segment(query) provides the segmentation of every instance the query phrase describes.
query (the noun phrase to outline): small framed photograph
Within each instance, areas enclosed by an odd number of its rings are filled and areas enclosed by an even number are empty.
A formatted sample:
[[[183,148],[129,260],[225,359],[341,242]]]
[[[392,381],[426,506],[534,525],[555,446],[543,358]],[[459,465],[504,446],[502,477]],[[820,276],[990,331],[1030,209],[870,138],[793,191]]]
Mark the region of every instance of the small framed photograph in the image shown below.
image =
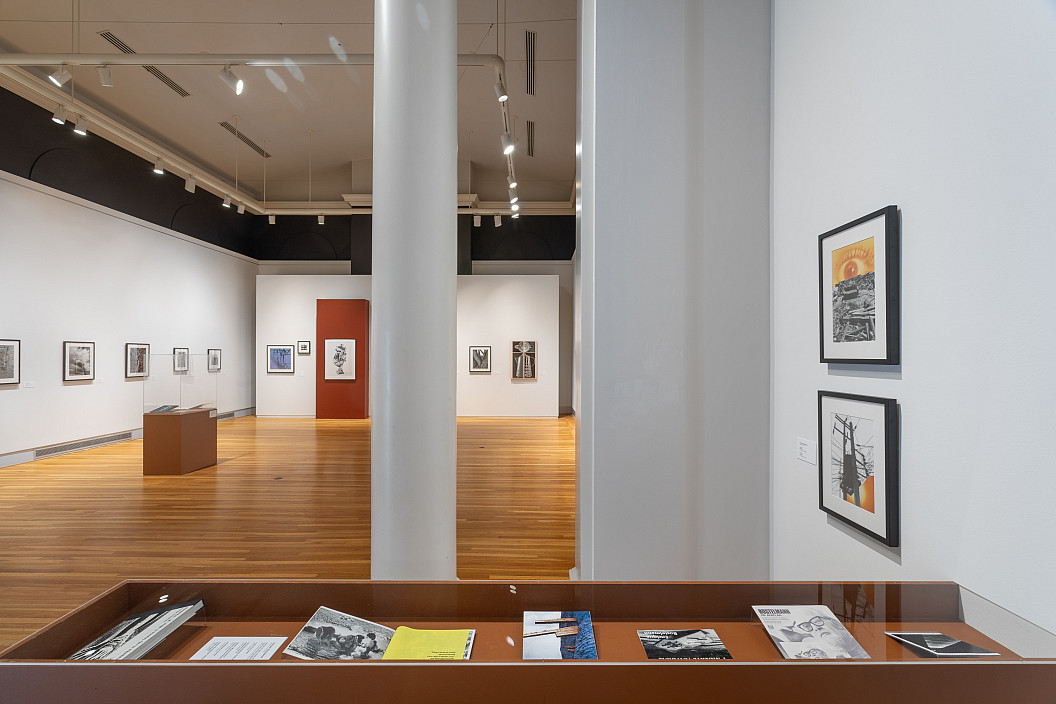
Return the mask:
[[[95,380],[95,342],[79,342],[63,341],[63,381]]]
[[[0,384],[20,384],[20,340],[8,339],[0,340]]]
[[[125,378],[139,378],[149,376],[149,344],[139,343],[126,343],[125,348]]]
[[[491,373],[491,346],[470,346],[469,351],[469,373]]]
[[[297,341],[297,353],[303,355],[310,354],[311,346],[310,341]]]
[[[267,345],[267,373],[294,373],[294,345]]]
[[[825,391],[819,391],[819,485],[821,510],[869,535],[887,546],[896,547],[899,543],[899,457],[897,400]]]
[[[900,218],[897,206],[890,205],[819,236],[821,363],[883,364],[896,366],[900,362]]]
[[[512,379],[536,379],[537,375],[536,358],[536,341],[513,341],[512,370]]]
[[[173,371],[177,373],[185,372],[189,371],[189,348],[173,348]]]
[[[326,339],[324,343],[324,380],[356,380],[356,339]]]
[[[221,349],[215,348],[211,348],[207,350],[207,372],[219,372],[221,369]]]

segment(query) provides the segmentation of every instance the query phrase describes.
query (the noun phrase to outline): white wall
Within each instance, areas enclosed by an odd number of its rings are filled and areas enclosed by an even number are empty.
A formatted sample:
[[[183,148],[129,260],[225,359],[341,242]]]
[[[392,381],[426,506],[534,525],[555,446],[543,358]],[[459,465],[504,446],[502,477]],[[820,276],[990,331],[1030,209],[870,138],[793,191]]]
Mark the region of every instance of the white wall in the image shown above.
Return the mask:
[[[1049,281],[1056,248],[1051,214],[1056,175],[1056,5],[1045,0],[947,2],[896,0],[881,3],[805,0],[775,4],[774,77],[773,254],[774,262],[773,575],[775,579],[951,579],[1055,632],[1056,617],[1048,607],[1056,566],[1047,538],[1056,531],[1056,473],[1051,451],[1056,389],[1051,357],[1056,345]],[[894,369],[822,365],[818,362],[817,235],[889,203],[902,208],[902,366]],[[816,438],[818,389],[894,397],[901,403],[902,548],[886,549],[818,511],[816,467],[793,459],[795,437]]]
[[[276,274],[257,276],[256,336],[255,355],[257,363],[257,416],[297,416],[314,417],[316,412],[316,356],[321,353],[316,344],[317,299],[371,299],[371,276],[331,275],[287,275]],[[311,354],[294,356],[294,374],[267,374],[266,345],[287,344],[295,345],[300,340],[311,341]],[[363,354],[366,348],[357,347],[357,354]]]
[[[537,275],[487,276],[459,276],[457,295],[456,413],[461,416],[557,417],[559,379],[561,374],[559,344],[559,276]],[[537,344],[537,379],[512,379],[512,344],[513,340],[535,340]],[[468,348],[472,345],[489,345],[492,349],[492,373],[468,373]]]
[[[580,179],[578,246],[576,256],[580,352],[577,518],[580,522],[579,577],[590,579],[711,579],[766,578],[768,569],[768,346],[769,67],[770,3],[738,0],[638,2],[582,0],[581,41],[585,54],[593,43],[595,55],[583,57]],[[645,46],[646,56],[626,49]]]
[[[574,412],[573,397],[573,363],[574,321],[573,306],[574,274],[572,261],[561,261],[524,260],[520,261],[473,261],[473,275],[519,274],[524,275],[557,275],[559,279],[559,407],[560,413],[570,413]]]
[[[223,349],[223,368],[218,381],[218,405],[221,412],[253,407],[252,354],[255,261],[24,179],[0,171],[0,267],[5,303],[0,313],[0,337],[21,339],[22,384],[0,388],[0,454],[133,429],[142,428],[143,381],[124,379],[124,345],[129,342],[150,344],[152,353],[171,353],[173,347],[188,347],[193,354],[204,354],[209,347]],[[97,370],[95,382],[62,382],[62,341],[95,341]]]

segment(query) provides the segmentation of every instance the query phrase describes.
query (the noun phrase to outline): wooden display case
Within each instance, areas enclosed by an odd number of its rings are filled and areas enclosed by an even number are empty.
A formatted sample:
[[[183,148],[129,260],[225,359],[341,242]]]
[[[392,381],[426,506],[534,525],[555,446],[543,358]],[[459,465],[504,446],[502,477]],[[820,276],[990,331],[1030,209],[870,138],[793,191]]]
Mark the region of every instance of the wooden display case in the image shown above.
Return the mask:
[[[539,703],[546,700],[608,702],[684,698],[745,702],[1018,702],[1051,701],[1056,688],[1056,660],[1024,658],[963,621],[959,586],[952,583],[729,583],[250,581],[131,581],[117,586],[0,654],[0,696],[8,702],[98,702],[313,701],[317,698],[388,701]],[[478,629],[471,660],[456,662],[307,662],[279,654],[264,662],[192,662],[189,657],[214,636],[275,635],[292,638],[321,605],[394,627]],[[784,661],[751,610],[752,604],[826,604],[872,657],[866,661]],[[67,656],[132,613],[201,597],[206,607],[141,660],[116,662],[63,661]],[[591,611],[599,661],[522,661],[521,652],[522,612],[528,610],[587,610]],[[715,628],[733,657],[730,661],[648,661],[636,630],[692,628]],[[1000,653],[997,657],[935,660],[921,657],[883,634],[885,630],[940,631]]]
[[[195,409],[145,413],[143,417],[143,475],[177,475],[184,474],[217,464],[217,412],[215,408]]]

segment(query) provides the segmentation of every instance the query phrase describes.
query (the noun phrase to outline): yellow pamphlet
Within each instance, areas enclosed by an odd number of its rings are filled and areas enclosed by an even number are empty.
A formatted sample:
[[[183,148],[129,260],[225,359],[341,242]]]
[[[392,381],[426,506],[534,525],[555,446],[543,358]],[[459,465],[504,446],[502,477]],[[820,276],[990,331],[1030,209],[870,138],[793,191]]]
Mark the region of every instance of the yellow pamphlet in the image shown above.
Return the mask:
[[[475,635],[475,629],[431,630],[424,630],[400,626],[396,630],[382,658],[384,660],[458,660],[469,659]]]

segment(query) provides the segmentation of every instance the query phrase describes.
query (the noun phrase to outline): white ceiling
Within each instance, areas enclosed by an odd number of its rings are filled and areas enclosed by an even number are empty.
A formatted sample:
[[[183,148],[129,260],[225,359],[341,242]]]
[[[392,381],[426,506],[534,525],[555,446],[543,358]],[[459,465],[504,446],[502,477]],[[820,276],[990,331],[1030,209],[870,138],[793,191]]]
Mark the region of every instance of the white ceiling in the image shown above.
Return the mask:
[[[343,194],[370,193],[372,144],[373,74],[372,66],[233,67],[247,87],[238,97],[217,76],[220,66],[157,66],[191,95],[183,98],[140,66],[111,66],[115,87],[101,88],[94,66],[72,66],[73,79],[62,91],[116,119],[229,185],[234,185],[237,158],[238,190],[259,201],[264,195],[264,159],[218,124],[238,118],[238,131],[267,150],[267,201],[309,201],[309,129],[311,133],[311,201],[341,201]],[[300,3],[269,0],[0,0],[0,49],[12,53],[120,53],[99,34],[108,30],[139,54],[331,54],[334,37],[348,54],[373,53],[373,0],[311,0]],[[498,54],[505,59],[509,112],[517,145],[514,158],[522,202],[569,202],[574,186],[576,18],[576,0],[458,0],[458,53]],[[460,192],[478,193],[482,201],[506,200],[506,165],[501,153],[502,114],[493,90],[495,72],[491,67],[459,67],[458,140],[460,164]],[[526,94],[525,30],[536,32],[536,96]],[[535,122],[535,156],[526,156],[525,120]],[[55,70],[55,66],[26,69],[40,78]],[[421,105],[421,120],[429,120],[429,105]]]

